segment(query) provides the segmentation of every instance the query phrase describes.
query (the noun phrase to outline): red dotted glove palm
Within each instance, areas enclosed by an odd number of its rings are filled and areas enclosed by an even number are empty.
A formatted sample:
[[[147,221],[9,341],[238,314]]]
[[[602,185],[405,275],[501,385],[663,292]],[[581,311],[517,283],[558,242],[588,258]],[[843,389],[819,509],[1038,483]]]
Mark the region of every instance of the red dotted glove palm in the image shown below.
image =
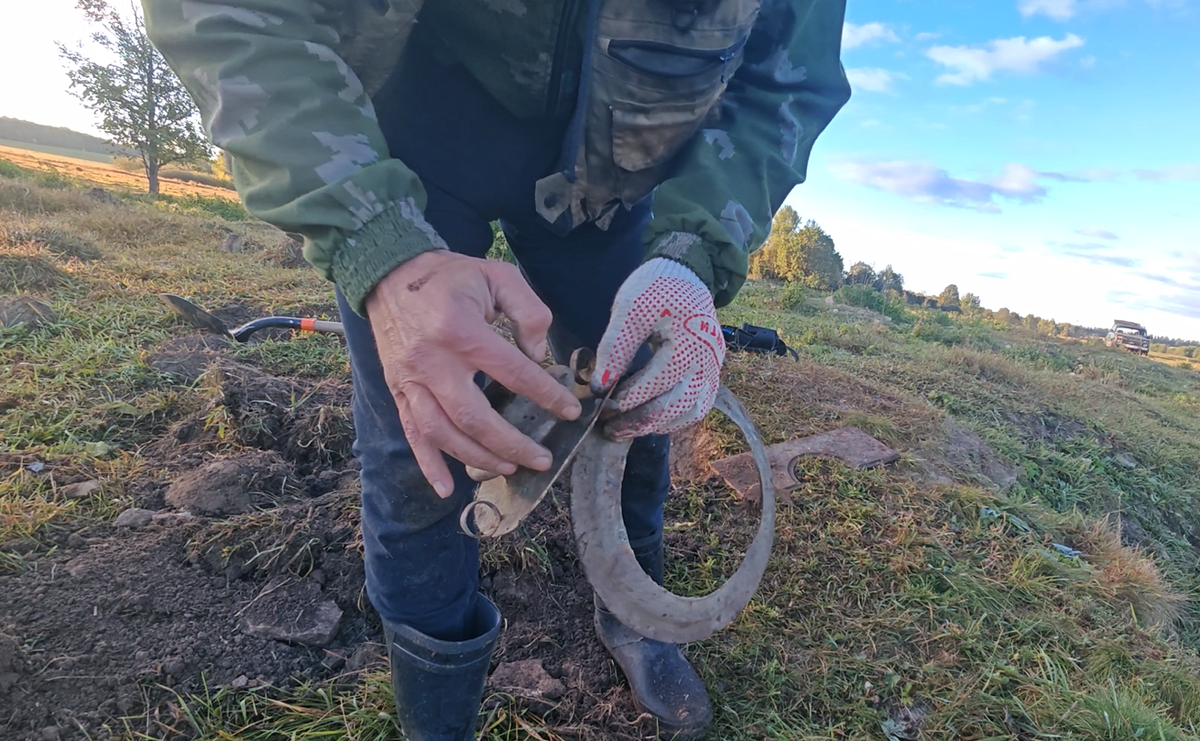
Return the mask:
[[[670,433],[704,417],[711,409],[720,384],[719,376],[725,353],[725,345],[710,291],[690,269],[678,262],[658,257],[641,266],[631,274],[616,294],[611,321],[598,347],[595,371],[591,379],[594,393],[604,394],[623,377],[641,345],[649,339],[656,352],[650,362],[625,383],[613,398],[620,413],[606,424],[605,431],[616,440],[652,434]]]

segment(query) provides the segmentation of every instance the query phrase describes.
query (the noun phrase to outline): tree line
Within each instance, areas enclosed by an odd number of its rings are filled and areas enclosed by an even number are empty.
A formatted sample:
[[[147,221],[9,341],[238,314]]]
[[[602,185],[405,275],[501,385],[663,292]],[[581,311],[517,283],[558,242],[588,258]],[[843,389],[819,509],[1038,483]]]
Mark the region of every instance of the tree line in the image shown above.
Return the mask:
[[[1089,330],[1032,314],[1022,315],[1005,307],[993,311],[982,306],[981,300],[974,292],[961,293],[956,284],[947,285],[937,296],[906,290],[903,276],[890,265],[878,271],[863,261],[857,262],[846,268],[831,236],[813,220],[802,221],[795,209],[785,205],[776,214],[768,240],[750,259],[750,277],[788,282],[817,290],[832,291],[850,287],[860,292],[866,290],[903,300],[904,304],[980,317],[1002,326],[1020,328],[1048,335],[1082,337],[1091,334]],[[861,305],[872,305],[861,298],[855,302]]]

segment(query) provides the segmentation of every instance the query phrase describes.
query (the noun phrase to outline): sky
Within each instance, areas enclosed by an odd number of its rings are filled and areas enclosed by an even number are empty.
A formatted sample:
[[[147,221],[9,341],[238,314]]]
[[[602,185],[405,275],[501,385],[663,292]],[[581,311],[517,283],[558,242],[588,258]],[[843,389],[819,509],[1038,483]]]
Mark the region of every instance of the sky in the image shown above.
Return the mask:
[[[1200,341],[1200,30],[1200,0],[848,0],[842,58],[855,93],[817,142],[805,182],[787,202],[830,233],[848,266],[858,261],[900,271],[909,289],[938,294],[949,282],[980,297],[983,305],[1088,326],[1108,326],[1116,317],[1141,322],[1155,335]],[[92,117],[71,94],[54,42],[75,43],[89,33],[71,0],[10,1],[0,4],[0,27],[15,29],[0,50],[0,114],[97,134]]]

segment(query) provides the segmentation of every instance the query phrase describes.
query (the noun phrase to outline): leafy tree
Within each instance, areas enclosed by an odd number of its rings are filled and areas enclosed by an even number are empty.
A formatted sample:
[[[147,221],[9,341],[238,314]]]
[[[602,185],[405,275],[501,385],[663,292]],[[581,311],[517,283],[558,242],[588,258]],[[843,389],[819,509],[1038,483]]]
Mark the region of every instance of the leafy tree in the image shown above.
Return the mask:
[[[961,302],[959,294],[958,287],[954,284],[950,284],[944,289],[938,297],[939,304],[945,306],[960,306]]]
[[[147,36],[143,19],[136,6],[131,8],[131,17],[122,16],[104,0],[78,0],[77,7],[98,30],[91,35],[92,41],[112,57],[111,62],[87,58],[80,47],[70,49],[60,43],[58,48],[67,65],[71,88],[100,119],[99,128],[111,137],[115,145],[139,152],[150,194],[159,193],[159,169],[170,164],[185,164],[207,160],[211,148],[201,128],[195,103]]]
[[[842,258],[837,252],[832,238],[812,220],[802,225],[799,216],[792,207],[784,206],[777,213],[773,221],[771,233],[763,247],[752,255],[750,261],[750,273],[752,277],[797,282],[814,289],[829,290],[836,288],[840,282],[843,266]]]
[[[978,296],[973,293],[969,292],[961,297],[960,306],[963,311],[967,313],[973,313],[978,312],[982,309],[981,302]]]
[[[846,283],[852,285],[860,285],[873,286],[876,282],[877,277],[873,268],[864,262],[860,261],[852,265],[846,272]]]
[[[902,292],[904,283],[903,276],[895,271],[890,264],[877,274],[876,285],[877,289],[882,292],[891,291]]]

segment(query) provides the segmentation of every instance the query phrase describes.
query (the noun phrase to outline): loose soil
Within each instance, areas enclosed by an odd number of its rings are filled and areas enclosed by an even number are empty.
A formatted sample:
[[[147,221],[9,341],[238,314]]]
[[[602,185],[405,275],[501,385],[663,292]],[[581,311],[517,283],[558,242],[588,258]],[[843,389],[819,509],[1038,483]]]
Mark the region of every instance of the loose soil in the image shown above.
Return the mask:
[[[200,337],[166,343],[147,355],[147,362],[211,390],[208,404],[179,420],[143,449],[146,475],[125,485],[134,505],[156,512],[150,524],[136,529],[102,525],[61,533],[58,546],[48,551],[31,540],[22,574],[0,575],[0,737],[21,741],[123,738],[134,732],[155,739],[184,739],[192,735],[178,698],[221,687],[289,689],[307,681],[345,686],[365,667],[382,661],[382,628],[365,595],[357,507],[357,469],[350,452],[349,390],[344,384],[277,377],[228,358],[228,343]],[[586,728],[584,738],[648,738],[654,729],[632,706],[624,682],[593,633],[591,593],[573,549],[565,479],[517,535],[484,544],[481,586],[502,609],[507,624],[492,666],[536,659],[566,690],[553,698],[497,686],[486,703],[529,706],[556,728]],[[324,647],[296,645],[248,634],[242,615],[257,600],[269,600],[279,577],[303,579],[315,601],[332,600],[343,613],[336,636]],[[683,532],[668,534],[668,546],[677,559],[710,558],[709,545]],[[757,514],[747,511],[725,534],[735,552],[747,543]],[[535,563],[525,559],[531,542],[546,555]],[[27,462],[15,456],[0,463],[10,469]],[[212,425],[215,416],[227,426],[219,433]]]

